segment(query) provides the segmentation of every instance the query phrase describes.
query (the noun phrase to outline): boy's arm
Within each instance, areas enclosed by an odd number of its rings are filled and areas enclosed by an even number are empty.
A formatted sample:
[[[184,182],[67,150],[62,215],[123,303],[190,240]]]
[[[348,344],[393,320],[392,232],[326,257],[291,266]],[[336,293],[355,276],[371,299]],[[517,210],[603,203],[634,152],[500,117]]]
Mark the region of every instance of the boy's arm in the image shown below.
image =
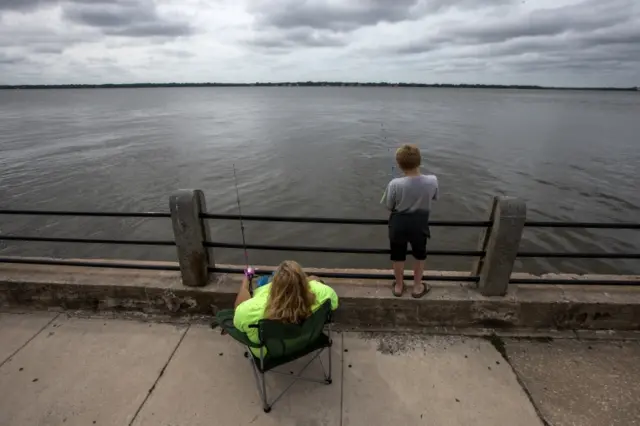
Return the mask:
[[[434,194],[432,199],[434,200],[438,200],[439,198],[439,186],[438,182],[437,177],[434,176],[434,183],[435,189]]]
[[[394,188],[395,188],[392,184],[392,182],[390,182],[384,192],[381,200],[381,204],[385,205],[385,206],[388,210],[393,211],[395,207],[396,202],[395,197],[395,192]]]

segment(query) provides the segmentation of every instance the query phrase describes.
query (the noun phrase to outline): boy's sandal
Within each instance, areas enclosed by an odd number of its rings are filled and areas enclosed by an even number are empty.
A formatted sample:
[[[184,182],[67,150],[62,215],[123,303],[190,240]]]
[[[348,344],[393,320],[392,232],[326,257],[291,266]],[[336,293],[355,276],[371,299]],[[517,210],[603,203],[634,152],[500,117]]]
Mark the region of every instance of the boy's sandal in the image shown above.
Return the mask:
[[[423,287],[423,289],[422,291],[418,293],[412,292],[411,296],[414,298],[420,298],[422,297],[430,291],[431,287],[427,283],[423,281],[422,283]]]
[[[395,281],[392,281],[392,285],[391,283],[392,289],[392,294],[396,297],[400,297],[403,295],[405,287],[403,282],[402,290],[398,293],[395,288]]]

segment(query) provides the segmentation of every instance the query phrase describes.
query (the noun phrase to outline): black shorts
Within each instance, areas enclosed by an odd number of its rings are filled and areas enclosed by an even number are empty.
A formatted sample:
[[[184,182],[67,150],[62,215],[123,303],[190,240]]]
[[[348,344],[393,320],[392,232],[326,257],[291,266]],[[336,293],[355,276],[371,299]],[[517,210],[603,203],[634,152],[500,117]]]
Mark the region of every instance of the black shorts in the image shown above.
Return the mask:
[[[430,236],[430,232],[428,224],[429,212],[399,213],[391,213],[389,221],[389,233],[390,249],[391,253],[390,257],[392,261],[405,261],[406,259],[408,245],[410,245],[413,257],[417,260],[425,260],[427,256],[427,241]]]

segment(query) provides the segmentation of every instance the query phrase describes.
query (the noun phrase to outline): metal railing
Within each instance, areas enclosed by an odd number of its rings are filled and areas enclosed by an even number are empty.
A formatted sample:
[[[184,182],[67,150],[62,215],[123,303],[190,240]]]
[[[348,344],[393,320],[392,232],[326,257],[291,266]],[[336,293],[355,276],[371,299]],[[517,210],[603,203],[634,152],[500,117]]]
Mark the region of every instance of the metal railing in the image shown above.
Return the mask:
[[[606,223],[598,222],[575,222],[553,221],[526,221],[524,227],[551,228],[598,229],[617,229],[640,230],[640,223],[627,223],[605,222]]]
[[[8,257],[4,256],[0,258],[0,263],[40,265],[75,266],[108,268],[179,271],[179,266],[135,262],[85,260]],[[40,210],[10,210],[4,209],[0,211],[0,216],[48,216],[128,218],[171,218],[171,214],[167,212],[111,212]],[[175,246],[175,241],[163,240],[133,240],[111,239],[80,238],[43,237],[16,235],[8,235],[0,234],[0,241],[48,242],[59,243],[102,244],[152,246]]]
[[[253,250],[276,251],[301,252],[332,253],[363,254],[389,254],[390,250],[386,249],[370,248],[327,247],[319,246],[303,246],[271,245],[247,244],[246,248]],[[429,249],[429,256],[460,256],[464,257],[481,256],[485,254],[485,251],[456,250],[433,250]],[[241,249],[245,248],[242,244],[215,242],[205,242],[205,247],[235,249]]]
[[[0,215],[15,215],[38,216],[63,216],[86,217],[112,217],[135,218],[171,218],[171,214],[168,212],[107,212],[85,211],[71,211],[49,210],[10,210],[4,209],[0,211]]]
[[[159,240],[131,240],[109,239],[79,238],[44,237],[23,236],[13,235],[0,235],[0,240],[9,241],[47,242],[70,243],[102,244],[133,245],[162,246],[175,246],[175,242],[166,240],[165,241]]]
[[[247,221],[280,222],[295,223],[333,224],[350,225],[388,225],[388,219],[367,219],[345,218],[309,217],[283,216],[242,215],[242,220]],[[436,220],[429,222],[429,225],[435,227],[449,226],[462,227],[491,227],[493,222],[487,221],[448,221]],[[239,221],[241,217],[238,215],[204,213],[199,216],[204,219],[230,220]]]
[[[43,259],[11,257],[0,257],[0,263],[56,265],[157,270],[180,270],[179,266],[130,262],[57,259]],[[176,246],[175,240],[134,240],[48,237],[0,234],[0,241],[11,241],[124,245],[159,246]],[[171,212],[118,212],[27,210],[0,210],[0,216],[5,215],[131,218],[172,218]],[[389,224],[387,219],[366,219],[344,218],[243,215],[242,220],[247,221],[378,226]],[[253,250],[328,253],[375,254],[388,254],[390,250],[378,248],[333,247],[259,244],[247,244],[246,249]],[[588,259],[640,259],[640,253],[578,252],[546,252],[518,251],[516,257],[521,258],[565,258]],[[526,221],[523,227],[530,228],[611,229],[609,230],[640,230],[640,223],[617,223]],[[509,283],[528,284],[614,284],[635,285],[640,284],[640,280],[600,280],[549,278],[510,278]],[[489,232],[493,225],[493,221],[478,221],[434,220],[428,224],[433,227],[449,227],[480,228]],[[319,271],[316,275],[329,278],[380,279],[394,278],[391,274]],[[482,258],[487,254],[485,250],[447,250],[429,249],[429,256],[449,256]],[[459,275],[442,275],[424,276],[426,280],[448,281],[479,282],[479,275]],[[207,248],[244,249],[242,244],[211,241],[206,240],[201,243]],[[239,215],[200,213],[200,220],[241,220]],[[215,273],[241,273],[243,268],[223,268],[209,265],[208,270]]]
[[[180,271],[179,265],[172,265],[154,264],[139,262],[98,261],[88,260],[51,259],[45,258],[32,258],[10,257],[0,257],[0,263],[16,264],[39,265],[71,266],[124,269],[145,270]]]

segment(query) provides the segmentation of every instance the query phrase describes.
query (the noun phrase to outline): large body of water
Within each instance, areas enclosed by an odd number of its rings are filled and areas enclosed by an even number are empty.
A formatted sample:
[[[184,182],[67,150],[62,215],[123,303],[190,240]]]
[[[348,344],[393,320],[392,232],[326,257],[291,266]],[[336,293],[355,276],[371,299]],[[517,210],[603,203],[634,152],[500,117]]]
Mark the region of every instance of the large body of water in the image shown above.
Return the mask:
[[[378,200],[391,175],[392,150],[403,142],[417,143],[423,150],[424,170],[438,175],[442,195],[431,216],[435,219],[484,220],[493,195],[504,194],[525,198],[530,220],[593,221],[640,221],[640,93],[448,89],[247,87],[243,88],[169,88],[153,89],[0,91],[0,207],[9,209],[113,210],[118,211],[168,211],[168,196],[178,188],[200,188],[206,192],[209,210],[218,213],[237,213],[232,170],[235,162],[244,214],[386,218]],[[0,216],[0,231],[6,234],[116,238],[165,239],[172,238],[169,220],[18,217]],[[253,243],[386,248],[386,227],[247,223],[247,241]],[[640,252],[640,232],[591,230],[526,230],[522,250]],[[175,259],[174,248],[0,242],[0,255],[28,255],[149,259]],[[518,270],[617,273],[640,273],[640,261],[626,260],[532,259],[517,263]],[[341,255],[250,251],[252,264],[274,263],[292,257],[309,266],[358,267],[388,267],[386,256]],[[429,247],[446,249],[476,249],[479,230],[435,228]],[[213,239],[220,241],[241,242],[238,222],[211,222]],[[429,269],[468,269],[474,259],[430,257]],[[242,253],[237,250],[216,250],[216,262],[242,263]]]

